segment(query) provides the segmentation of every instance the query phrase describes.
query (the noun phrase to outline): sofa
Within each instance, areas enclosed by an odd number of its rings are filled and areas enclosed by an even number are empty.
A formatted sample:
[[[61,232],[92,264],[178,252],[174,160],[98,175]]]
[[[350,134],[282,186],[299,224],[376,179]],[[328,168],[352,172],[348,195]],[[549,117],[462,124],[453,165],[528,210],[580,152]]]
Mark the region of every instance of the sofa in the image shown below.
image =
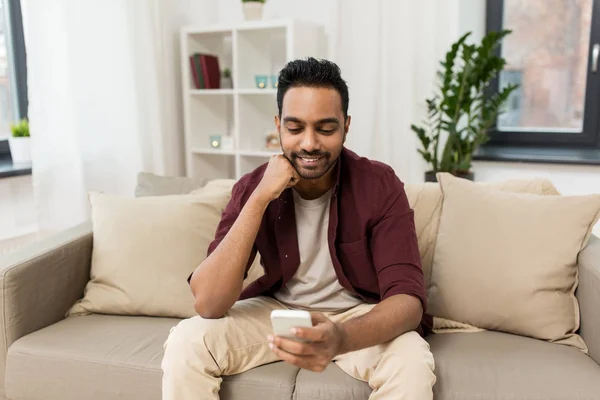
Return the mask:
[[[94,238],[92,224],[88,222],[24,247],[0,259],[0,300],[3,308],[0,317],[0,398],[16,400],[159,400],[161,396],[161,362],[164,341],[179,319],[144,316],[105,315],[65,316],[72,305],[83,296],[90,274]],[[437,400],[494,399],[579,399],[600,399],[600,251],[600,239],[593,235],[578,258],[579,280],[576,295],[579,302],[581,319],[579,333],[588,346],[588,355],[572,347],[513,334],[491,331],[430,334],[426,338],[435,357],[437,381],[433,389]],[[371,391],[368,385],[346,375],[334,363],[322,373],[313,373],[278,361],[235,376],[225,377],[220,394],[224,400],[281,399],[367,399]]]

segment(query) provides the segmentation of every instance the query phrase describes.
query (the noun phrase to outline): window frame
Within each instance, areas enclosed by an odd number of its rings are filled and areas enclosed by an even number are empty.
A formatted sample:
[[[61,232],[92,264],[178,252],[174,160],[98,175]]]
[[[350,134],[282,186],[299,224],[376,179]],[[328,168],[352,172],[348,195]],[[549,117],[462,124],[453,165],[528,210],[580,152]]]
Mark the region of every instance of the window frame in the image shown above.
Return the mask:
[[[589,112],[589,110],[600,110],[600,65],[596,73],[591,72],[591,57],[588,56],[586,90],[584,109],[584,117],[582,133],[573,133],[550,131],[537,132],[519,131],[498,131],[496,124],[488,131],[491,139],[483,147],[535,147],[581,149],[595,149],[600,148],[600,112]],[[503,29],[503,18],[504,0],[487,0],[486,9],[486,33],[493,31],[499,31]],[[593,0],[592,17],[588,54],[592,55],[592,49],[595,43],[600,44],[600,0]],[[497,93],[499,88],[499,80],[497,76],[489,86],[488,94]],[[497,50],[497,54],[501,55],[501,45]]]
[[[10,66],[13,72],[10,81],[11,85],[14,89],[11,94],[13,107],[13,118],[16,122],[21,119],[28,118],[28,101],[27,78],[27,60],[23,29],[23,21],[20,0],[4,0],[7,9],[5,15],[5,25],[7,29],[7,41],[8,53],[13,55],[9,58]]]
[[[28,118],[28,98],[27,75],[27,60],[23,29],[23,21],[20,0],[5,0],[4,4],[6,9],[2,18],[5,18],[7,55],[13,55],[8,57],[9,66],[12,72],[9,76],[11,91],[12,115],[13,120],[17,121]],[[7,143],[0,143],[0,162],[10,157],[10,151]],[[0,142],[6,142],[9,138],[0,138]]]

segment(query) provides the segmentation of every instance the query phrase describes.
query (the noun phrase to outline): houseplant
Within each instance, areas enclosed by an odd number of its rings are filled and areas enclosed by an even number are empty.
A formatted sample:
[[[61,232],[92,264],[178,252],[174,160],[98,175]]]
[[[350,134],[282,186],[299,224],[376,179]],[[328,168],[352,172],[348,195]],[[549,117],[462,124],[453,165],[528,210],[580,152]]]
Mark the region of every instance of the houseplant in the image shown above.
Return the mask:
[[[246,20],[259,20],[262,18],[263,6],[266,0],[242,0],[244,16]]]
[[[496,51],[502,39],[512,31],[505,30],[498,32],[490,32],[482,39],[480,44],[467,44],[466,41],[472,32],[467,33],[452,45],[441,64],[443,68],[438,73],[439,82],[434,95],[426,100],[428,115],[422,126],[411,125],[411,129],[416,133],[422,147],[417,150],[431,167],[425,174],[425,181],[435,181],[436,172],[449,172],[456,176],[473,179],[474,175],[471,169],[472,156],[479,146],[489,140],[488,131],[502,112],[510,95],[519,85],[509,84],[493,95],[487,93],[489,84],[504,68],[506,60],[497,55]]]
[[[233,88],[233,84],[231,70],[228,68],[224,68],[221,74],[220,88],[225,89],[231,89]]]
[[[13,163],[27,163],[31,162],[31,152],[30,139],[29,124],[27,119],[23,119],[17,123],[10,126],[12,135],[9,139],[9,145],[11,153],[11,156]]]

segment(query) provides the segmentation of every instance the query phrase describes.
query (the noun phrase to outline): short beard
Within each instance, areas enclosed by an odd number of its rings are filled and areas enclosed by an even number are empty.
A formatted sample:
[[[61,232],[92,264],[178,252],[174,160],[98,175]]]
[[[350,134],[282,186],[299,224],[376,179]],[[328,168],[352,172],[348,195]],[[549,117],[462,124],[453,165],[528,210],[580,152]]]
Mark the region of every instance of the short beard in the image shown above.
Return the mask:
[[[331,153],[327,152],[308,152],[303,151],[299,152],[291,152],[289,156],[287,154],[286,156],[301,178],[307,180],[314,180],[319,179],[326,175],[336,164],[336,160],[331,161]],[[322,157],[326,162],[325,168],[323,170],[311,171],[310,174],[303,173],[303,170],[298,166],[297,162],[298,158],[307,157]]]

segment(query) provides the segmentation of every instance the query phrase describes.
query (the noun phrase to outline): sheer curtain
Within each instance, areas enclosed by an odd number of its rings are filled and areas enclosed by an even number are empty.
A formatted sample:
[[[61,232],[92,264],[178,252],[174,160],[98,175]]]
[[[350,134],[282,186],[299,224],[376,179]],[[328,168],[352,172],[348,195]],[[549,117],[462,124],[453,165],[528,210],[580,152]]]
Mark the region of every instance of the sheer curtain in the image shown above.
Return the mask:
[[[56,231],[89,219],[87,194],[90,190],[130,195],[134,192],[136,174],[142,170],[165,174],[180,174],[184,171],[181,160],[182,138],[179,86],[178,30],[181,25],[211,23],[216,17],[216,3],[211,0],[136,0],[126,1],[110,0],[22,0],[25,38],[28,58],[29,114],[32,136],[33,186],[39,230]]]
[[[350,87],[350,111],[352,115],[352,123],[347,145],[361,154],[390,164],[401,179],[407,182],[422,182],[425,165],[416,150],[418,143],[409,126],[425,117],[425,99],[431,96],[439,63],[449,46],[459,36],[459,0],[424,1],[385,0],[366,2],[362,0],[337,0],[337,12],[330,38],[331,57],[339,64]]]

